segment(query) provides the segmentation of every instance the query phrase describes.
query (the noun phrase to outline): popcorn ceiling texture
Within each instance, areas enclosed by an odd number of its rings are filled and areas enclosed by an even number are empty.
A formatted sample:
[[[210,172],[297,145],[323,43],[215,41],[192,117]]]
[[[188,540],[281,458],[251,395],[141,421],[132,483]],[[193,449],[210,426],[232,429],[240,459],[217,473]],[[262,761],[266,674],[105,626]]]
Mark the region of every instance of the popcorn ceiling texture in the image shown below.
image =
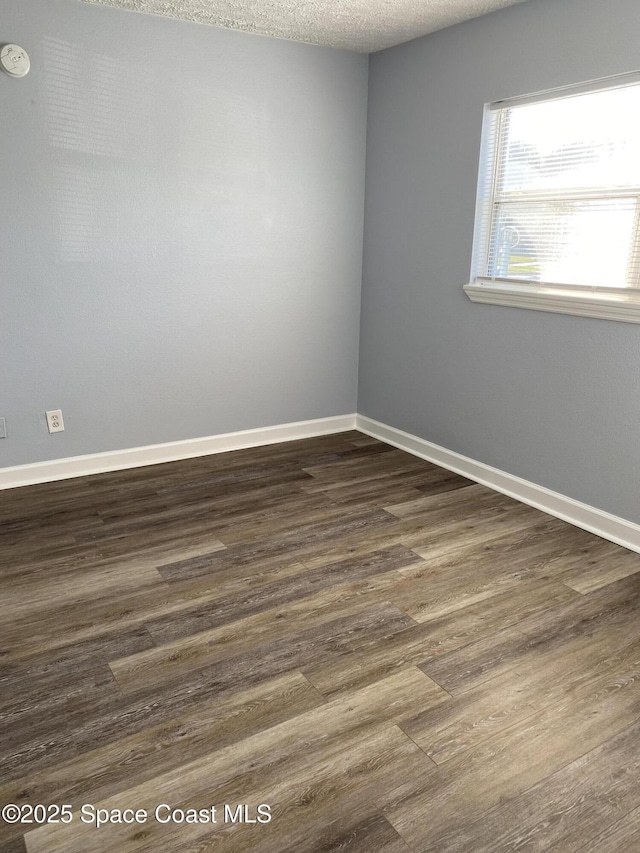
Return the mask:
[[[342,48],[368,53],[383,49],[492,11],[519,3],[525,0],[84,0],[120,8],[292,40]]]

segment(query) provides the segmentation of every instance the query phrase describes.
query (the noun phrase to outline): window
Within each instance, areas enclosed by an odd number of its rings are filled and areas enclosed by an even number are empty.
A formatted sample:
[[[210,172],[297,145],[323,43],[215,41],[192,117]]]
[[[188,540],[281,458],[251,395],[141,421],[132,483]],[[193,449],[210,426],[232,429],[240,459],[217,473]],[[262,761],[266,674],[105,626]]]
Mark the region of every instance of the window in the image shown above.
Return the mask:
[[[603,81],[585,87],[492,104],[485,111],[475,231],[472,281],[464,290],[475,301],[640,322],[640,74]]]

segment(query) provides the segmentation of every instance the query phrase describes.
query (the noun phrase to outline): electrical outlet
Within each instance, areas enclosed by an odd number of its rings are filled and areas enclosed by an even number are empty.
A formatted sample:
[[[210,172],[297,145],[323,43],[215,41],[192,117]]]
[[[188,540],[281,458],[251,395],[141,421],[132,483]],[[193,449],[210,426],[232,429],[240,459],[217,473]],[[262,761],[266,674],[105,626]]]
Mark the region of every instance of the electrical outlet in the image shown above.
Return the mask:
[[[61,410],[52,410],[46,412],[46,416],[49,433],[64,431],[65,427]]]
[[[6,438],[7,437],[6,428],[6,421],[4,417],[0,417],[0,439]]]

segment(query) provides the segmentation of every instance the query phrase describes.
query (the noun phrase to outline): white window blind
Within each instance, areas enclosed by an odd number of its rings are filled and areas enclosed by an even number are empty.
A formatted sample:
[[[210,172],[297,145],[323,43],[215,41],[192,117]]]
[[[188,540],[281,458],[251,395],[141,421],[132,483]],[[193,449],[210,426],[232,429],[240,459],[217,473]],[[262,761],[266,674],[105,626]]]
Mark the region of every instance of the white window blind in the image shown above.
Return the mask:
[[[485,121],[474,251],[473,279],[477,283],[530,283],[539,288],[585,289],[629,293],[630,288],[640,288],[640,79],[636,76],[594,86],[590,91],[553,93],[544,96],[490,105]]]

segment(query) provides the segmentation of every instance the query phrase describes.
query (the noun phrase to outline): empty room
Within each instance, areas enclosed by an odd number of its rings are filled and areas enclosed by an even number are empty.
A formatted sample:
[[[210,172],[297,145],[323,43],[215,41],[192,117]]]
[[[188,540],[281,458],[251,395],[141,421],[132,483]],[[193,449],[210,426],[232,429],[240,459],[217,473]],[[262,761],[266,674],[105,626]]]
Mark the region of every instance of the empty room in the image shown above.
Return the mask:
[[[0,251],[0,853],[508,853],[640,853],[640,205],[640,7],[635,0],[26,0],[0,0]]]

